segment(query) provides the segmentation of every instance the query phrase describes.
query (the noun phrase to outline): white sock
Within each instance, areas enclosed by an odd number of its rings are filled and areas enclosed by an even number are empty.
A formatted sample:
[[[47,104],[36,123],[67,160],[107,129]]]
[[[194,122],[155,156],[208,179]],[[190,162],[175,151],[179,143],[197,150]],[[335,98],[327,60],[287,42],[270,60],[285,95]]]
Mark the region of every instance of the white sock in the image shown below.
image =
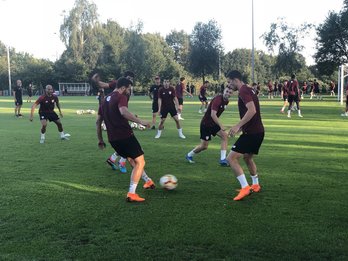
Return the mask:
[[[301,111],[299,109],[298,111],[298,115],[301,115]]]
[[[252,181],[253,186],[255,184],[259,184],[258,177],[258,175],[252,176],[254,175],[251,175]]]
[[[45,134],[43,133],[41,133],[41,139],[45,139]]]
[[[58,132],[60,133],[60,137],[64,137],[65,135],[63,131],[62,132]]]
[[[190,157],[193,157],[196,153],[195,154],[194,150],[190,151],[187,155]]]
[[[146,170],[144,170],[141,177],[142,177],[142,179],[146,182],[150,181],[151,180],[147,175],[145,171]]]
[[[238,181],[239,181],[242,188],[249,186],[249,185],[246,179],[245,174],[241,174],[243,175],[237,176]]]
[[[161,135],[162,130],[158,130],[157,133],[157,135]]]
[[[180,128],[179,130],[178,128],[179,135],[180,135],[184,134],[182,132],[182,128]]]
[[[124,163],[128,160],[125,158],[121,157],[119,161],[120,163]]]
[[[116,161],[118,156],[116,152],[114,152],[110,157],[109,159],[113,162],[115,162]]]
[[[220,159],[222,160],[226,159],[226,150],[221,150],[220,153]]]
[[[181,118],[181,113],[178,113],[178,118]]]
[[[133,182],[132,180],[130,183],[129,189],[129,193],[133,193],[134,194],[136,190],[138,184]]]

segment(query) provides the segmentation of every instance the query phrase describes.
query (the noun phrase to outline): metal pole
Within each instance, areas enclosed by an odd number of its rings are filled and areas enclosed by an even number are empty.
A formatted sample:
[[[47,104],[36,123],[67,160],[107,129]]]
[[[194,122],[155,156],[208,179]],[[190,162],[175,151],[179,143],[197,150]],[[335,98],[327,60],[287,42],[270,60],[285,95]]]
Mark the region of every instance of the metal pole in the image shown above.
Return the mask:
[[[340,104],[343,105],[343,101],[344,89],[344,65],[339,66],[341,67],[340,70],[341,68],[340,72],[341,82],[341,91]]]
[[[11,86],[11,73],[10,58],[10,48],[11,47],[7,46],[7,52],[8,68],[8,72],[9,88],[9,96],[13,95],[12,94],[11,91],[12,93]]]
[[[255,61],[254,50],[254,1],[252,0],[252,83],[256,82],[255,81],[254,72]]]

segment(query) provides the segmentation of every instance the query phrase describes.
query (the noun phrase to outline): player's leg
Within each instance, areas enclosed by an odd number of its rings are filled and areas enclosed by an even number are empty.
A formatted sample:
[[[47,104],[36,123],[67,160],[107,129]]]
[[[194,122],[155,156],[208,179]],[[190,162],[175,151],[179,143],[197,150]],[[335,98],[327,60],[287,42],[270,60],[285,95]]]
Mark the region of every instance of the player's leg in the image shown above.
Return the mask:
[[[228,134],[224,131],[221,130],[217,132],[217,135],[220,137],[221,141],[220,159],[220,162],[219,162],[221,166],[228,166],[229,164],[226,158],[228,142]]]
[[[47,120],[46,119],[42,119],[40,120],[41,124],[41,131],[40,142],[42,145],[45,141],[45,136],[47,124]]]
[[[60,135],[60,138],[63,140],[69,140],[70,134],[66,134],[64,133],[62,124],[60,120],[56,114],[55,113],[50,116],[52,121],[56,124]]]
[[[176,124],[176,125],[178,132],[180,138],[184,139],[187,138],[183,135],[182,128],[179,121],[178,115],[175,114],[175,112],[171,112],[171,116],[172,116]]]
[[[252,183],[251,187],[254,192],[258,192],[261,190],[261,186],[259,184],[259,177],[257,173],[257,167],[253,159],[253,154],[244,154],[243,158],[247,166],[252,179]]]
[[[207,149],[209,144],[209,140],[205,140],[201,139],[201,143],[198,145],[192,150],[188,153],[187,154],[185,158],[190,163],[196,163],[193,160],[193,156]]]
[[[163,114],[162,112],[161,115],[161,119],[160,123],[158,127],[157,133],[155,137],[157,139],[161,137],[162,130],[164,129],[164,123],[166,119],[167,113]]]

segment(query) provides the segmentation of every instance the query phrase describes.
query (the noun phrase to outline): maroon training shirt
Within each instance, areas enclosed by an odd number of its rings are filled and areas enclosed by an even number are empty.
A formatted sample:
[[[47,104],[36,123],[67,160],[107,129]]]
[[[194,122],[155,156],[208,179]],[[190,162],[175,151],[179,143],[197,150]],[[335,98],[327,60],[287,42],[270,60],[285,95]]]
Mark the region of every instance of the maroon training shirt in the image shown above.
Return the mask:
[[[254,90],[246,85],[244,85],[240,88],[239,93],[238,105],[240,117],[242,119],[246,113],[247,109],[246,104],[250,102],[253,102],[255,106],[256,110],[256,114],[251,118],[249,122],[242,126],[242,129],[243,133],[248,134],[252,134],[263,133],[264,129],[263,124],[261,118],[259,101],[257,96]]]
[[[211,101],[208,107],[206,112],[203,117],[201,121],[201,124],[209,127],[216,125],[216,124],[212,118],[211,116],[211,112],[212,110],[217,111],[217,117],[221,117],[220,116],[224,111],[229,102],[228,100],[224,100],[223,96],[222,94],[214,97]]]
[[[175,109],[175,107],[174,98],[176,97],[176,93],[174,88],[171,86],[168,88],[161,87],[158,92],[158,98],[160,98],[162,99],[160,111],[161,110],[167,109],[165,110]]]
[[[101,115],[104,120],[107,129],[108,139],[110,142],[113,141],[125,139],[130,137],[134,134],[128,122],[128,120],[121,115],[119,108],[124,107],[128,107],[128,100],[127,96],[118,92],[113,92],[107,96],[106,96],[105,100],[101,106],[100,105],[100,110],[99,114]]]
[[[55,103],[58,103],[58,97],[54,94],[51,95],[53,96],[48,96],[45,94],[46,95],[42,95],[37,99],[36,103],[39,104],[40,104],[39,113],[50,113],[54,112]]]

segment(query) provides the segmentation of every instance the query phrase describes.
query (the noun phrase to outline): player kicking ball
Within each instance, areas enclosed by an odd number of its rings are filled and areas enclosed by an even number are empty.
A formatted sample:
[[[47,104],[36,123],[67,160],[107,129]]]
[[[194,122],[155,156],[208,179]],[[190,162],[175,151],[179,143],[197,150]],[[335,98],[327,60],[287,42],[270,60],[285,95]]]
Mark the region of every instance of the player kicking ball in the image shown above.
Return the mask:
[[[40,104],[39,113],[41,125],[41,133],[40,142],[41,144],[45,143],[45,137],[46,129],[48,121],[53,121],[57,125],[61,140],[69,140],[70,134],[64,133],[62,124],[58,116],[54,110],[55,106],[58,108],[60,117],[63,117],[60,106],[58,97],[53,93],[53,88],[51,85],[47,85],[45,89],[45,94],[40,96],[35,102],[32,106],[29,120],[33,122],[33,115],[36,107]]]
[[[229,166],[228,162],[226,159],[226,154],[228,143],[228,135],[225,131],[225,127],[223,125],[219,120],[219,118],[224,111],[229,102],[229,98],[230,98],[233,92],[230,88],[225,88],[223,94],[218,95],[213,98],[208,107],[206,112],[203,117],[201,121],[200,128],[200,135],[201,143],[186,155],[186,160],[190,163],[194,163],[193,156],[207,149],[211,136],[219,136],[221,140],[220,162],[219,162],[221,166]]]

